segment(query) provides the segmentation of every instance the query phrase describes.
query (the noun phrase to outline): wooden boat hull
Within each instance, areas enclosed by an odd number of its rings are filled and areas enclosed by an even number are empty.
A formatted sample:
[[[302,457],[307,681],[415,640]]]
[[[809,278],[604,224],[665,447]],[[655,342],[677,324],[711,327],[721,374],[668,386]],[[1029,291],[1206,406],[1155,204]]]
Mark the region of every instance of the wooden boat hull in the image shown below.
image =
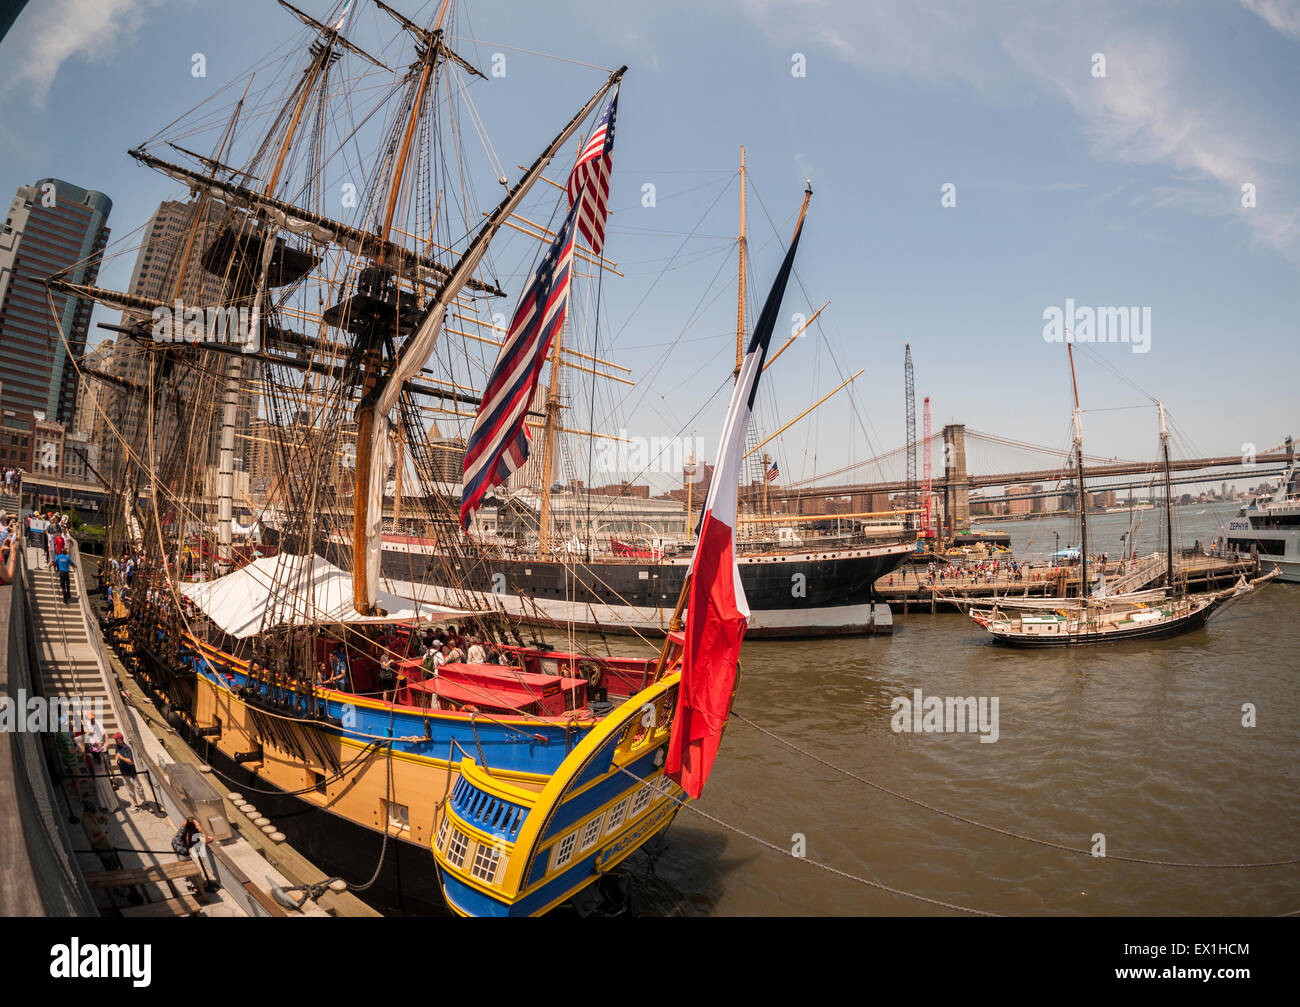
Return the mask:
[[[364,891],[353,889],[353,893],[384,915],[450,916],[439,884],[432,851],[427,843],[415,842],[390,833],[386,850],[381,830],[358,823],[319,805],[276,788],[256,772],[235,763],[215,745],[209,748],[200,741],[192,747],[218,772],[224,789],[240,792],[285,835],[287,842],[327,875],[339,877],[353,885],[365,884],[379,870],[372,886]]]
[[[482,771],[469,756],[461,762],[461,775],[433,845],[449,907],[458,914],[477,916],[537,916],[580,895],[667,829],[687,798],[680,786],[662,775],[677,697],[679,675],[674,673],[627,701],[609,715],[578,744],[540,792],[524,792]]]
[[[610,754],[619,743],[637,758],[633,770],[652,776],[672,719],[664,682],[644,687],[623,704],[636,720],[647,702],[658,702],[659,729],[645,735],[629,730],[627,718],[566,726],[523,719],[397,707],[345,693],[316,689],[311,699],[322,705],[315,715],[303,710],[304,698],[291,689],[272,697],[247,677],[244,663],[189,637],[187,646],[196,671],[163,660],[155,650],[138,652],[151,680],[184,682],[193,695],[193,710],[186,710],[198,732],[185,731],[195,752],[216,771],[222,788],[237,791],[323,871],[355,885],[373,884],[355,894],[382,912],[403,915],[499,914],[476,905],[468,892],[448,906],[432,844],[461,785],[466,752],[485,760],[492,783],[525,794],[543,793],[594,732]],[[608,869],[668,827],[679,806],[657,794],[653,815],[628,816],[638,833],[619,832],[620,854],[613,858],[602,843]],[[579,879],[569,873],[561,898],[548,898],[539,910],[535,899],[522,904],[529,914],[545,912],[580,895],[602,876],[589,872]],[[637,786],[607,765],[613,786]]]
[[[1106,644],[1172,638],[1203,628],[1217,604],[1211,604],[1176,619],[1152,625],[1113,630],[1105,633],[1092,632],[1088,633],[1062,634],[1056,637],[1048,636],[1029,636],[1022,634],[1000,634],[991,630],[994,644],[1005,646],[1033,649],[1091,646]]]

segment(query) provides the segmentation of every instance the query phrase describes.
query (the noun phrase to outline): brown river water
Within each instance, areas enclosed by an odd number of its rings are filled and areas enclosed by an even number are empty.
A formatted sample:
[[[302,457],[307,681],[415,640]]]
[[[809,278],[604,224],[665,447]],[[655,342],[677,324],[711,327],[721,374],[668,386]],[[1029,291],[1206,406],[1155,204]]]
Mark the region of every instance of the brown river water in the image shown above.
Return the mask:
[[[1207,864],[1235,864],[1300,859],[1300,586],[1272,583],[1225,609],[1202,630],[1177,639],[1057,652],[995,648],[968,618],[954,614],[896,616],[893,637],[745,643],[736,712],[807,752],[883,786],[987,825],[1090,852],[1101,833],[1109,859],[1049,848],[965,824],[878,792],[770,739],[733,718],[699,808],[725,825],[682,811],[652,872],[638,859],[642,914],[773,915],[801,914],[926,915],[953,911],[882,891],[818,868],[810,860],[889,887],[986,912],[1021,915],[1274,915],[1300,910],[1300,866],[1218,869],[1125,863],[1115,856]],[[998,699],[998,739],[982,743],[979,733],[895,733],[891,701],[918,690],[927,696]],[[1054,548],[1053,528],[1067,538],[1068,521],[987,525],[1010,531],[1018,553],[1030,534]],[[1190,507],[1180,517],[1179,542],[1212,537],[1214,522]],[[1128,516],[1098,517],[1096,535],[1113,537],[1116,556]],[[1139,550],[1154,548],[1158,518],[1152,514],[1139,532]],[[1256,727],[1243,727],[1243,704],[1254,704]],[[779,854],[732,830],[741,830],[781,848]],[[804,858],[789,855],[801,836]]]

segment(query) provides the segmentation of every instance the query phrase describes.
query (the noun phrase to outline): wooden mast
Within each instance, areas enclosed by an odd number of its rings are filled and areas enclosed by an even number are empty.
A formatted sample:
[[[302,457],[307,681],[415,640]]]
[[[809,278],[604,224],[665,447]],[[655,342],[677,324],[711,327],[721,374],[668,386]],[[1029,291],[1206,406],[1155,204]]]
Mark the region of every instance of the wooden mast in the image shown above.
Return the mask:
[[[1082,605],[1086,609],[1088,593],[1087,565],[1088,561],[1087,545],[1086,494],[1084,483],[1081,416],[1071,342],[1067,341],[1074,401],[1073,419],[1077,482],[1078,510],[1081,538],[1080,552],[1081,572],[1080,594]]]
[[[275,196],[284,164],[307,101],[311,93],[314,89],[323,69],[328,65],[333,53],[333,39],[329,43],[320,47],[316,58],[308,69],[300,86],[300,94],[293,114],[271,175],[265,190],[266,195]]]
[[[1166,570],[1166,584],[1170,594],[1173,594],[1175,580],[1174,567],[1172,525],[1172,497],[1169,452],[1169,435],[1167,430],[1165,409],[1162,402],[1157,402],[1160,426],[1160,436],[1163,456],[1165,488],[1166,534],[1167,557]]]
[[[421,117],[426,89],[437,62],[441,39],[441,27],[449,2],[444,0],[433,29],[424,33],[425,51],[423,55],[421,73],[393,176],[383,222],[380,232],[381,246],[376,263],[381,266],[385,264],[388,240],[415,130]]]
[[[557,428],[556,419],[560,408],[559,391],[560,356],[564,333],[568,323],[567,317],[556,338],[552,349],[543,438],[541,470],[541,499],[540,503],[538,549],[539,556],[546,556],[549,551],[550,525],[550,497],[554,463],[554,438]]]
[[[372,463],[372,442],[375,418],[375,402],[380,366],[380,347],[372,340],[362,356],[361,395],[357,409],[356,456],[354,479],[353,565],[354,609],[363,614],[369,614],[369,590],[367,565],[365,559],[368,488]],[[423,111],[425,93],[440,50],[441,26],[450,0],[443,0],[434,28],[424,34],[425,50],[422,57],[422,68],[397,160],[394,167],[380,236],[380,245],[376,265],[382,268],[387,262],[388,239],[410,152],[413,137]]]
[[[738,240],[738,283],[735,368],[733,374],[733,381],[738,380],[744,356],[746,331],[745,322],[746,268],[747,243],[746,220],[746,171],[744,147],[742,145],[740,155],[740,226]]]
[[[233,542],[234,452],[235,429],[238,416],[239,387],[243,374],[242,360],[239,355],[231,354],[225,363],[218,461],[218,529],[220,563],[230,560]],[[300,81],[296,104],[264,192],[266,196],[274,198],[279,185],[281,175],[308,100],[333,58],[337,30],[326,30],[327,40],[324,44],[315,43],[315,57]],[[261,256],[261,273],[255,282],[240,269],[234,292],[236,299],[246,295],[247,290],[240,287],[250,282],[254,284],[254,325],[260,325],[260,305],[263,294],[262,282],[274,248],[279,239],[275,234],[266,234],[267,246]],[[259,212],[258,221],[264,219]]]

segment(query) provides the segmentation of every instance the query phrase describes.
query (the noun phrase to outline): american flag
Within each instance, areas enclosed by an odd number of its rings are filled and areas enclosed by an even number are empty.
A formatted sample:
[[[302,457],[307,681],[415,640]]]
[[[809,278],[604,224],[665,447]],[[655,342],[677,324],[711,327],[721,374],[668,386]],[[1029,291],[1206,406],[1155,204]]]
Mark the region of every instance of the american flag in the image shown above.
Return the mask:
[[[466,448],[460,518],[462,526],[467,529],[471,517],[489,491],[502,483],[529,457],[531,436],[525,422],[549,350],[566,317],[575,231],[575,212],[571,208],[552,246],[542,260],[524,293],[483,393],[476,420]]]
[[[779,470],[777,462],[773,462],[766,474],[766,480],[769,482],[775,481],[779,476]]]
[[[578,229],[594,252],[600,255],[604,243],[615,127],[617,91],[578,159],[568,179],[567,189],[571,206],[580,200],[580,209],[577,220]]]

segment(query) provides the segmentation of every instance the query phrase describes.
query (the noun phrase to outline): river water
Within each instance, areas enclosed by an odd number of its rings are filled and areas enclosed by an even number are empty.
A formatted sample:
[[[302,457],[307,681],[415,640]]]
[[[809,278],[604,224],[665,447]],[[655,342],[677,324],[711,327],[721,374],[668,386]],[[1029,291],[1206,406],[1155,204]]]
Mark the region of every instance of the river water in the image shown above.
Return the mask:
[[[961,823],[880,793],[766,737],[738,718],[729,725],[719,759],[698,808],[725,826],[684,809],[669,834],[667,846],[641,885],[641,912],[648,914],[943,914],[951,910],[877,890],[812,865],[814,860],[850,875],[948,903],[999,914],[1090,915],[1271,915],[1300,910],[1300,867],[1209,869],[1124,863],[1113,856],[1230,865],[1300,858],[1300,659],[1300,586],[1272,583],[1217,614],[1205,629],[1180,638],[1056,653],[994,648],[967,618],[954,614],[896,615],[893,637],[745,643],[736,713],[823,760],[894,790],[987,825],[1089,851],[1103,835],[1108,859],[1052,849]],[[895,733],[893,699],[926,696],[997,699],[997,740],[983,743],[978,733]],[[1064,547],[1071,521],[980,525],[1010,531],[1018,554],[1060,530]],[[1216,521],[1193,506],[1180,513],[1178,542],[1214,537]],[[1118,555],[1128,515],[1099,516],[1094,549]],[[1148,512],[1139,533],[1139,552],[1156,547],[1159,517]],[[1244,704],[1253,706],[1256,726],[1243,727]],[[774,844],[775,853],[736,829]],[[802,838],[803,859],[789,855]]]

